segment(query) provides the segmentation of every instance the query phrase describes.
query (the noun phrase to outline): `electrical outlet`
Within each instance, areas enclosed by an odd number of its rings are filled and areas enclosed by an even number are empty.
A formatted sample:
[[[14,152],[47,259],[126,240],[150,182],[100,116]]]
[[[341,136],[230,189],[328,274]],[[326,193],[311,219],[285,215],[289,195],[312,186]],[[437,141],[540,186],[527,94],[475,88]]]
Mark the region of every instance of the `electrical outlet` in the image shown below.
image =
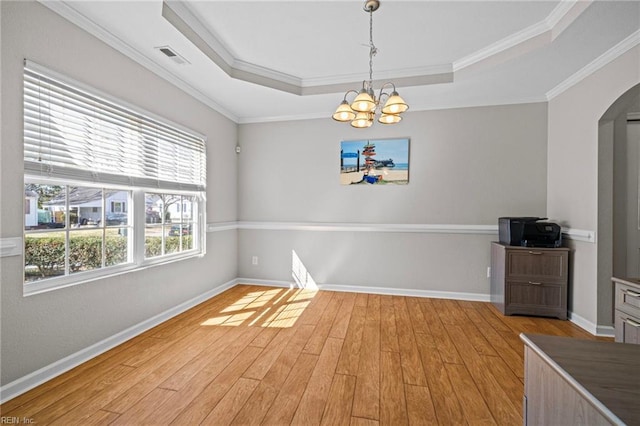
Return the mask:
[[[258,256],[253,256],[252,259],[252,265],[256,266],[257,264],[258,266]]]
[[[489,267],[491,266],[487,267],[487,278],[491,278],[491,267]]]

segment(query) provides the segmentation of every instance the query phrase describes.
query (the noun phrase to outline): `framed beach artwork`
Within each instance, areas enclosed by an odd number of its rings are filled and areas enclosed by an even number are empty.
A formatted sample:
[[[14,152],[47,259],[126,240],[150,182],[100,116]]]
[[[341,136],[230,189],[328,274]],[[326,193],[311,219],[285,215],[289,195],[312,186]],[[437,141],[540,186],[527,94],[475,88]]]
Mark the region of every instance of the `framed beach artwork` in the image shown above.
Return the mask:
[[[395,139],[379,139],[342,141],[340,156],[340,181],[342,185],[353,185],[357,184],[370,185],[406,185],[409,181],[409,138],[399,138]]]

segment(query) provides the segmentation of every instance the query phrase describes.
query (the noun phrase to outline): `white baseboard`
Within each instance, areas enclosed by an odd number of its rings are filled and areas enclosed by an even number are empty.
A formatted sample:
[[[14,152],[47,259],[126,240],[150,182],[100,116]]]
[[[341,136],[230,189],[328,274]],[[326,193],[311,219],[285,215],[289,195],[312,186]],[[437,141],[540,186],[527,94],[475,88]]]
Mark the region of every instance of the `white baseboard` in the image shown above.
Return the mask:
[[[317,288],[321,290],[344,292],[390,295],[447,299],[490,302],[490,295],[481,293],[452,292],[416,289],[395,288],[381,287],[360,286],[333,284],[318,284]],[[248,278],[237,278],[237,284],[244,284],[261,285],[279,287],[288,287],[293,288],[297,287],[296,282],[279,281]]]
[[[237,280],[234,279],[223,284],[157,315],[79,351],[5,385],[0,388],[0,404],[5,402],[45,382],[54,378],[126,341],[213,297],[237,284]]]
[[[591,334],[596,336],[605,337],[615,337],[615,331],[613,326],[608,326],[598,325],[573,312],[569,311],[569,320],[578,326],[582,328]]]

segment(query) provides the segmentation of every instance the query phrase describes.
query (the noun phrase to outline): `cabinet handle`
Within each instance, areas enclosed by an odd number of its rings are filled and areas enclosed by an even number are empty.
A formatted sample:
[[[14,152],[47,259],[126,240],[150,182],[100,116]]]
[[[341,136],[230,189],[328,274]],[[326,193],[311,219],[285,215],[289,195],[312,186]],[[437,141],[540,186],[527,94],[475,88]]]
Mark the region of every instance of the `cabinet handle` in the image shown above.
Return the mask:
[[[628,290],[623,290],[623,292],[630,296],[635,297],[640,297],[640,293],[635,292],[627,289]]]
[[[528,251],[529,254],[536,255],[542,255],[543,253],[544,252],[536,251]]]
[[[628,318],[625,318],[624,321],[628,324],[632,326],[637,328],[640,327],[640,323],[637,322]]]
[[[536,285],[543,285],[541,284],[543,283],[539,282],[528,281],[529,284]]]

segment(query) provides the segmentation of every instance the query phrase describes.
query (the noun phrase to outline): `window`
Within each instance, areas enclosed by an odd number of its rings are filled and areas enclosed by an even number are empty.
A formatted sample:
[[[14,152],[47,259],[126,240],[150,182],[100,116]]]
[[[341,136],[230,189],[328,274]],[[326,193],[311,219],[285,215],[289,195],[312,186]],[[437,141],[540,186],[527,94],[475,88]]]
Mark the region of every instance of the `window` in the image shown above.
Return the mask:
[[[24,154],[25,176],[24,232],[25,250],[25,295],[142,267],[204,254],[206,155],[204,138],[146,113],[137,112],[131,107],[31,62],[25,62],[24,77]]]

